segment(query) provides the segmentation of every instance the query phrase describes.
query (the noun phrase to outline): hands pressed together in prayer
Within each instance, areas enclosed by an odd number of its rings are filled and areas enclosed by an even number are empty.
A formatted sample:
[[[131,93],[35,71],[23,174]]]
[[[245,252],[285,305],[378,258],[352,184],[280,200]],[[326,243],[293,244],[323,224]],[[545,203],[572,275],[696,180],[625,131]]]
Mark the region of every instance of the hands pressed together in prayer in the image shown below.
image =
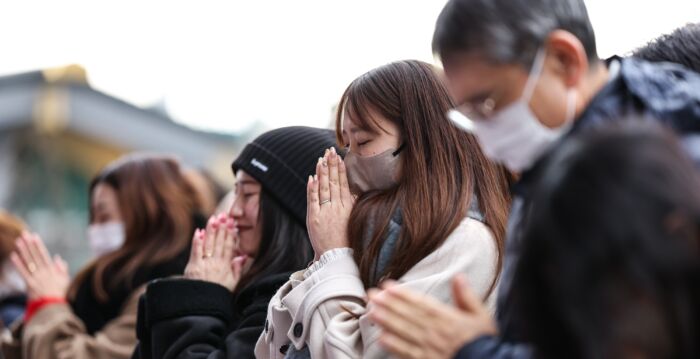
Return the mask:
[[[241,278],[250,267],[252,259],[247,256],[238,252],[237,239],[234,219],[224,214],[220,214],[209,219],[206,229],[199,229],[195,231],[193,238],[190,258],[185,271],[185,278],[206,281],[218,284],[223,286],[231,291],[235,289]]]
[[[349,242],[347,236],[347,230],[348,222],[355,200],[354,196],[350,193],[345,163],[334,147],[326,150],[323,158],[319,158],[316,168],[316,175],[309,177],[307,188],[307,226],[311,242],[317,259],[328,250],[339,248],[349,247]]]
[[[11,254],[11,260],[24,280],[27,286],[27,296],[30,301],[42,298],[65,298],[70,282],[70,277],[67,264],[63,259],[58,256],[51,257],[41,238],[36,234],[25,232],[17,239],[16,246],[16,251]]]

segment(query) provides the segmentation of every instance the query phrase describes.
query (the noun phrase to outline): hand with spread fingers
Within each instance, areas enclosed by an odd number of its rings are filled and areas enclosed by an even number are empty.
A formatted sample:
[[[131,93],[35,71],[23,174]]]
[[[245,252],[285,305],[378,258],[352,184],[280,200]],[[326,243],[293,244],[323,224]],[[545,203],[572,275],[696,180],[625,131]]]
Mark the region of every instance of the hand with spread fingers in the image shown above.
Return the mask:
[[[332,249],[348,247],[347,230],[348,220],[354,204],[355,199],[350,192],[345,164],[340,155],[337,154],[335,148],[329,148],[323,158],[319,158],[316,169],[316,175],[309,178],[307,189],[307,226],[311,243],[314,249],[317,260],[325,252]]]
[[[469,288],[464,277],[459,275],[452,282],[453,297],[456,307],[448,305],[426,295],[419,294],[391,283],[386,283],[381,290],[374,289],[369,292],[371,308],[369,314],[372,321],[382,328],[380,344],[397,357],[407,359],[432,358],[452,358],[462,346],[484,335],[493,335],[497,333],[496,325],[491,315],[482,302]]]
[[[67,263],[58,256],[51,257],[42,240],[38,235],[24,232],[17,240],[16,245],[16,251],[11,254],[11,260],[24,280],[27,285],[28,300],[33,300],[43,298],[65,298],[70,282],[70,278]]]
[[[206,281],[218,284],[225,287],[231,291],[233,291],[247,268],[246,263],[251,261],[247,256],[234,257],[236,242],[235,224],[233,219],[224,214],[217,216],[212,216],[208,222],[206,230],[197,229],[193,237],[190,258],[185,270],[185,278]]]

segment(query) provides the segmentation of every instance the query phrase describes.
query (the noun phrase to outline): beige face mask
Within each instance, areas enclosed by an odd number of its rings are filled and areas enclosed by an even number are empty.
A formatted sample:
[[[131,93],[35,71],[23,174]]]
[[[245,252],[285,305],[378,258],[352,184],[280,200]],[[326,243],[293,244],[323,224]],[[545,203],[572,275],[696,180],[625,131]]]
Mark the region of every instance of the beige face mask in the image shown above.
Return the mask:
[[[359,194],[374,190],[383,190],[388,189],[398,184],[398,176],[400,160],[398,156],[403,149],[403,145],[395,150],[388,150],[377,155],[364,157],[351,152],[346,155],[344,159],[346,165],[349,185],[352,193]]]

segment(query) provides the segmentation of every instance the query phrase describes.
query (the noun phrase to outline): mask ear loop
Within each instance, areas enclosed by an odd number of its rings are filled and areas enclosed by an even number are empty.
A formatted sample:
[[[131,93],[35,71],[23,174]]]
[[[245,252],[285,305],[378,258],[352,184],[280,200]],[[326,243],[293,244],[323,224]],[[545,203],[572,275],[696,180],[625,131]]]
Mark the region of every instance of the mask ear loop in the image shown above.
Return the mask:
[[[576,107],[577,99],[577,93],[573,88],[569,88],[567,95],[567,104],[566,115],[565,119],[564,126],[568,126],[572,124],[575,118]]]
[[[537,53],[533,62],[532,68],[531,68],[525,88],[524,87],[522,98],[527,102],[529,102],[535,89],[538,80],[543,70],[544,65],[544,61],[546,57],[546,51],[544,48],[540,48]]]
[[[404,144],[401,145],[397,150],[392,153],[392,156],[395,157],[401,152],[403,151],[406,146],[405,142]]]

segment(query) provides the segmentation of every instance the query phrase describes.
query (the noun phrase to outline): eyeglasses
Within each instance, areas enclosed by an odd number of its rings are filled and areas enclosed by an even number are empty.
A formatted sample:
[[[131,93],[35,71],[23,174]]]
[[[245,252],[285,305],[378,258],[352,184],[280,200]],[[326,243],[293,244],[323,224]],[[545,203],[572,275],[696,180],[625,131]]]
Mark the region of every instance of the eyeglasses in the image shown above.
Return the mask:
[[[483,100],[473,103],[466,102],[454,108],[466,116],[471,119],[478,120],[485,120],[492,116],[495,111],[497,104],[497,100],[501,97],[501,93],[487,97]]]

